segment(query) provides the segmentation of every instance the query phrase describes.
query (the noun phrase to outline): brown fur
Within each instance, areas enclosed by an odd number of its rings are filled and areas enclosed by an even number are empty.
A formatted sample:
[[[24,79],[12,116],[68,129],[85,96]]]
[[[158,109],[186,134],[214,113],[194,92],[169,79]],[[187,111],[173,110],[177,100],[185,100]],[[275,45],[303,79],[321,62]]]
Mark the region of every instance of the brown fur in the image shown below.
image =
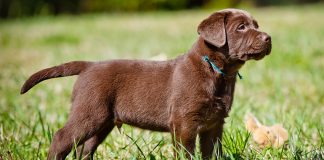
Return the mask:
[[[256,21],[245,11],[233,9],[228,9],[216,12],[202,22],[198,27],[199,39],[187,53],[172,60],[164,61],[126,60],[116,60],[100,62],[72,62],[40,71],[31,76],[22,87],[22,95],[39,82],[51,78],[74,75],[79,75],[74,87],[72,98],[72,108],[67,122],[64,127],[55,133],[47,159],[64,159],[71,150],[74,142],[85,145],[83,154],[91,158],[97,147],[116,125],[120,127],[123,123],[149,130],[170,132],[176,138],[174,144],[178,149],[180,142],[188,152],[188,159],[195,150],[195,139],[199,134],[202,157],[206,159],[212,157],[215,144],[219,146],[217,153],[221,153],[221,141],[224,119],[229,113],[233,100],[233,96],[237,71],[249,59],[260,59],[271,52],[271,38],[265,33],[259,31]],[[206,55],[227,75],[223,76],[214,71],[210,65],[201,58]]]

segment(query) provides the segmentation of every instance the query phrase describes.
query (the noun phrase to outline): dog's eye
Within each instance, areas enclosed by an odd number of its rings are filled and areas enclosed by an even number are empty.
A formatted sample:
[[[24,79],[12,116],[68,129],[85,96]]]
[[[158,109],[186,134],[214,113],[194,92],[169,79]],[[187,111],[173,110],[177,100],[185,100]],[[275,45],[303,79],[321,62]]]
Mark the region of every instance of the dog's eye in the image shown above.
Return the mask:
[[[238,31],[242,31],[246,29],[246,28],[245,24],[240,24],[237,29]]]

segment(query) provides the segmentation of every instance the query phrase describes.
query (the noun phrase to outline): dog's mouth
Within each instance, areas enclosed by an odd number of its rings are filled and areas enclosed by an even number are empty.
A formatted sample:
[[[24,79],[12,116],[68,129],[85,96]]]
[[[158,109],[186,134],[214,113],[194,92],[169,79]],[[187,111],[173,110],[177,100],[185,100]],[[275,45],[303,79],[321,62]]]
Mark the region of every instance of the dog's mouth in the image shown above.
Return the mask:
[[[260,60],[265,57],[265,56],[270,54],[271,50],[271,45],[269,46],[264,49],[260,51],[258,51],[246,52],[240,55],[239,56],[238,58],[243,61],[246,61],[251,59],[256,60]]]
[[[258,52],[260,53],[246,53],[242,54],[239,58],[240,60],[245,61],[252,59],[256,60],[260,60],[264,57],[265,57],[266,54],[262,52]]]

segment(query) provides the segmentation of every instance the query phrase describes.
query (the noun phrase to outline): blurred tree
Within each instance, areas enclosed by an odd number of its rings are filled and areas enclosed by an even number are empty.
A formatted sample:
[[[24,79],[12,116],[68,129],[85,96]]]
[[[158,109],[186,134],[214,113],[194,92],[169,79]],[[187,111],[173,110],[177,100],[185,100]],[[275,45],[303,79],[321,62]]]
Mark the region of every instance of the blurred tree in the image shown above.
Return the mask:
[[[10,2],[9,1],[1,0],[0,1],[0,17],[3,18],[4,18],[8,17],[9,11]]]
[[[69,13],[76,14],[80,13],[110,11],[108,12],[121,11],[132,11],[155,10],[175,10],[192,8],[211,7],[216,7],[220,8],[229,7],[236,7],[243,3],[251,3],[257,6],[279,5],[288,4],[300,4],[323,1],[323,0],[256,0],[250,0],[246,1],[238,0],[0,0],[0,18],[16,17],[25,16],[30,16],[42,14],[52,14],[56,15],[62,13]]]
[[[324,0],[255,0],[256,7],[257,6],[262,6],[277,5],[281,5],[294,4],[298,4],[313,3],[322,1]]]
[[[79,13],[80,4],[80,0],[45,0],[46,2],[50,7],[51,14],[52,13],[56,15],[62,13]]]

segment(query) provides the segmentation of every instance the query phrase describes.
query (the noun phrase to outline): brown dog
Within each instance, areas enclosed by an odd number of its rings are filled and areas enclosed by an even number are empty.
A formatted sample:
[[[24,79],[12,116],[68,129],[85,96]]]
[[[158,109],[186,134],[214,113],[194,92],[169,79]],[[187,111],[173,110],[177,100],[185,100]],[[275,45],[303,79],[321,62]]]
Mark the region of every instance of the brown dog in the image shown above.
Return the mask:
[[[252,59],[259,60],[271,52],[271,39],[269,35],[258,30],[258,24],[247,12],[235,9],[226,9],[212,14],[198,26],[199,39],[187,53],[172,60],[162,61],[118,60],[98,62],[75,61],[39,71],[33,75],[26,81],[21,90],[21,94],[25,93],[36,84],[47,79],[75,75],[79,75],[74,87],[72,98],[72,107],[68,121],[63,128],[56,132],[47,159],[64,159],[70,152],[75,142],[84,145],[83,154],[90,159],[98,146],[115,126],[120,127],[123,123],[150,130],[171,132],[175,139],[174,145],[179,149],[181,143],[188,152],[189,159],[195,148],[195,139],[199,133],[202,158],[207,159],[212,156],[215,144],[220,146],[224,121],[227,116],[232,104],[236,77],[240,68],[247,60]],[[217,153],[221,153],[221,147],[218,147]]]

